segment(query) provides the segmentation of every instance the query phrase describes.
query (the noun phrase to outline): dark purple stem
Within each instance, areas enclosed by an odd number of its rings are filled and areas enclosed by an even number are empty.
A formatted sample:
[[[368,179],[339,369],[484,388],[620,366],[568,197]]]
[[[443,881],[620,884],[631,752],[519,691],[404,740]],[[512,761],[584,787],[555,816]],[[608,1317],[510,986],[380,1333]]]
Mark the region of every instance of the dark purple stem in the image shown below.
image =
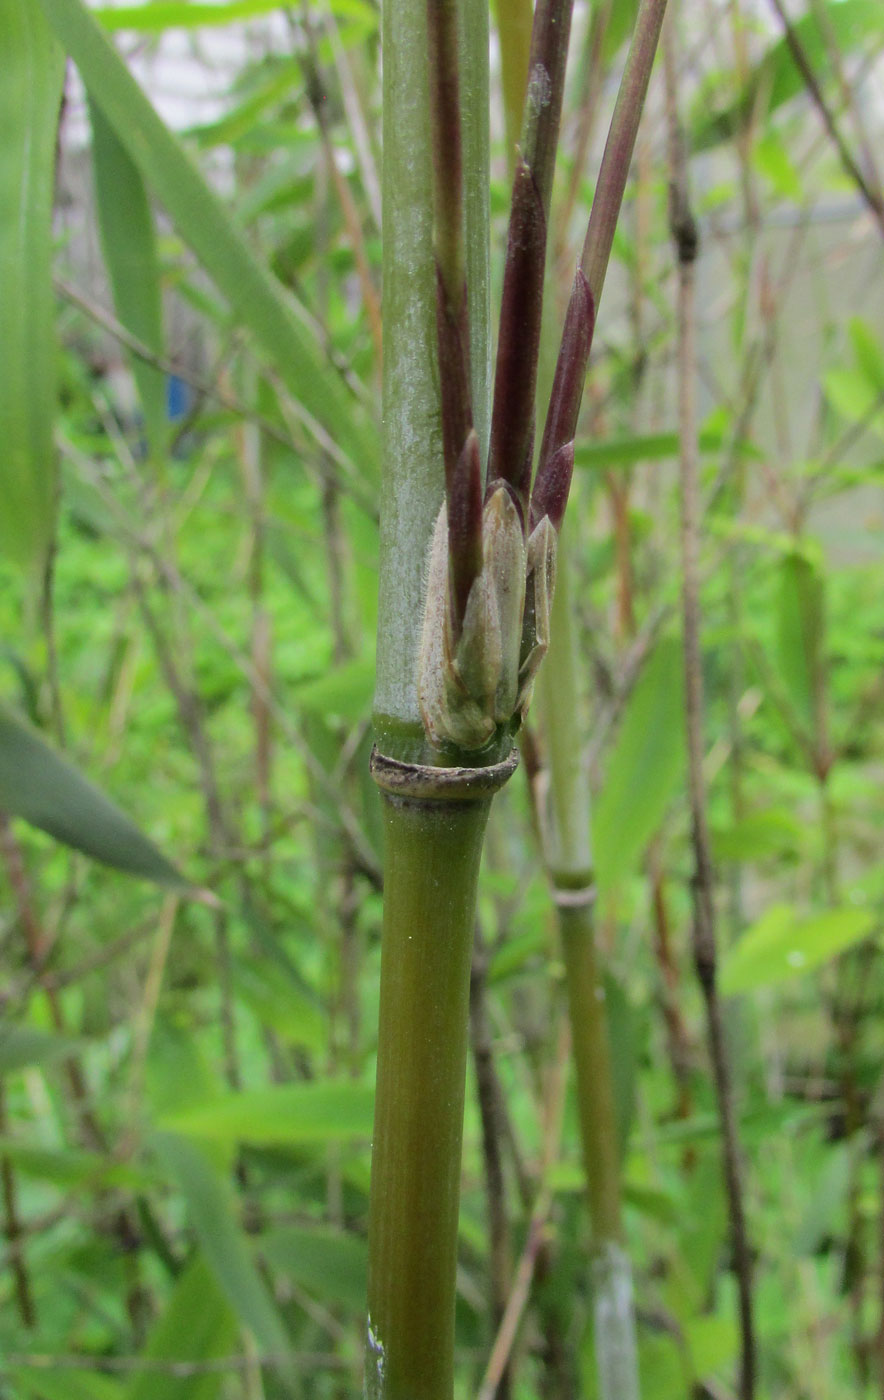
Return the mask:
[[[499,332],[488,473],[489,490],[498,479],[510,483],[525,519],[531,475],[537,369],[541,324],[548,217],[562,104],[573,0],[537,0],[533,27],[524,120],[513,188]]]
[[[603,156],[581,259],[581,263],[596,309],[600,301],[630,165],[666,7],[666,0],[641,0],[631,43]]]
[[[533,526],[547,513],[558,529],[567,503],[573,457],[573,448],[597,309],[604,284],[615,231],[666,6],[666,0],[641,0],[600,170],[580,264],[576,272],[559,353],[542,442],[536,483],[532,494],[530,517]]]

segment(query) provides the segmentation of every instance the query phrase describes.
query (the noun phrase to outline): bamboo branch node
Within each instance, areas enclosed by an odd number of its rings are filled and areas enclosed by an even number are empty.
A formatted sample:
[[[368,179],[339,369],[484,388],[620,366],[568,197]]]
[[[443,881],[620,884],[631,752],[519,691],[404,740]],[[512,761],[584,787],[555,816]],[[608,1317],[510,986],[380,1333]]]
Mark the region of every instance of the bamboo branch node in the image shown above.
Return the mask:
[[[518,749],[513,748],[504,760],[496,764],[480,767],[439,767],[406,763],[383,754],[374,746],[370,760],[370,772],[379,788],[388,798],[425,802],[463,802],[487,800],[503,787],[515,771],[519,760]]]
[[[593,884],[578,889],[554,888],[552,894],[555,905],[560,908],[581,908],[594,906],[597,899],[597,887]]]

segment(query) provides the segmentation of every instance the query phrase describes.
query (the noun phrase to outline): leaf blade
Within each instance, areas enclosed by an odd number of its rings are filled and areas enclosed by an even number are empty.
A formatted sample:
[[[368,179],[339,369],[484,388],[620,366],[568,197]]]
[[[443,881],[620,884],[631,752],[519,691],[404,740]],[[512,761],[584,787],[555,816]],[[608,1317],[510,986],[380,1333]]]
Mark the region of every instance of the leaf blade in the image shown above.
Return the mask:
[[[183,876],[118,806],[47,744],[40,734],[0,701],[0,809],[22,819],[73,848],[119,870],[185,892],[189,887]]]
[[[0,550],[28,571],[40,572],[48,550],[54,522],[55,462],[52,429],[55,411],[54,308],[51,278],[51,230],[56,132],[64,69],[63,56],[40,10],[27,0],[0,0],[0,32],[4,37],[4,64],[0,93],[0,210],[0,286],[0,487],[4,501],[0,516]]]

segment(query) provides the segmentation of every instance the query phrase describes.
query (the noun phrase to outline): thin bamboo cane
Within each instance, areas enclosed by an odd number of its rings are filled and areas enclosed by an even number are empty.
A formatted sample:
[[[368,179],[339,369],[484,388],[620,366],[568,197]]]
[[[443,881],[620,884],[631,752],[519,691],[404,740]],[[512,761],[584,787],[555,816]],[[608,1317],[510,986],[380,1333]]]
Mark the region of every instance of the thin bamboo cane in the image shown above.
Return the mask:
[[[560,544],[560,569],[553,611],[552,640],[539,686],[542,723],[547,740],[550,775],[550,803],[544,827],[544,854],[556,908],[565,966],[582,1147],[592,1234],[592,1275],[595,1352],[601,1400],[638,1400],[639,1386],[630,1261],[623,1244],[618,1136],[604,992],[596,959],[593,916],[595,885],[590,846],[590,807],[586,774],[574,756],[581,751],[575,639],[571,613],[567,560]]]

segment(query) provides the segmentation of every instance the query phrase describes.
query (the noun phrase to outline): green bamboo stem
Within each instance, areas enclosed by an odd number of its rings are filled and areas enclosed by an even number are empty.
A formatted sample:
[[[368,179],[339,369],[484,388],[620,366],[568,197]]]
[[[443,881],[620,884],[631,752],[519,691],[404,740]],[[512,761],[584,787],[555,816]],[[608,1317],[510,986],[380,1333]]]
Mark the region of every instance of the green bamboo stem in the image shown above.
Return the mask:
[[[415,682],[428,549],[445,482],[437,337],[427,0],[398,0],[383,7],[384,81],[384,426],[377,670],[374,719],[377,748],[372,769],[383,795],[385,837],[382,954],[377,1082],[369,1226],[369,1281],[364,1393],[368,1400],[451,1400],[453,1391],[455,1279],[471,960],[478,871],[491,795],[515,767],[511,757],[490,768],[445,768],[425,737]],[[458,0],[458,45],[464,169],[464,258],[469,277],[468,295],[470,392],[479,439],[487,443],[489,384],[487,13]],[[441,241],[447,269],[460,263],[456,226]]]
[[[396,764],[375,755],[374,773],[383,792],[386,853],[380,1021],[369,1247],[369,1310],[365,1375],[366,1400],[452,1400],[456,1250],[467,1039],[470,968],[477,883],[482,843],[492,795],[514,770],[513,758],[491,769],[443,770]]]
[[[564,958],[582,1146],[592,1237],[592,1269],[595,1351],[601,1400],[638,1400],[639,1387],[630,1262],[623,1243],[619,1150],[610,1047],[602,983],[596,959],[593,914],[595,887],[590,844],[590,802],[585,772],[575,757],[581,750],[576,640],[571,609],[567,552],[560,540],[558,580],[553,608],[552,639],[539,683],[541,717],[548,748],[551,796],[544,831],[544,855],[554,899]]]

